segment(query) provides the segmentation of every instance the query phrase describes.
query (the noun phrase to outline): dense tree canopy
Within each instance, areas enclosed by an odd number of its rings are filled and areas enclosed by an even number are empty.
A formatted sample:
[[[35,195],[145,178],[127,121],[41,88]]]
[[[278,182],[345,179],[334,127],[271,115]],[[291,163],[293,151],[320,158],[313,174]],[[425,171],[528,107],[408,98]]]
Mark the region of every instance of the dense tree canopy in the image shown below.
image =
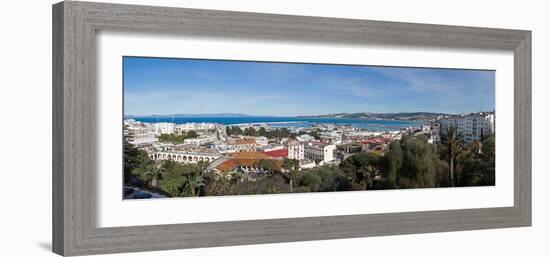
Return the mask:
[[[380,170],[379,162],[380,158],[379,154],[372,152],[363,152],[351,156],[345,160],[340,164],[340,167],[346,174],[350,183],[351,183],[353,189],[361,190],[362,189],[369,189],[373,187],[374,183],[374,177],[379,174]]]
[[[192,130],[185,133],[179,134],[161,134],[158,138],[160,142],[163,142],[177,144],[183,144],[185,139],[194,138],[198,137],[198,134],[194,131]]]
[[[289,128],[278,128],[270,130],[269,131],[262,127],[257,130],[253,127],[244,128],[244,132],[239,126],[226,126],[226,134],[230,136],[234,135],[257,136],[264,136],[268,138],[293,138],[297,135],[290,132]]]

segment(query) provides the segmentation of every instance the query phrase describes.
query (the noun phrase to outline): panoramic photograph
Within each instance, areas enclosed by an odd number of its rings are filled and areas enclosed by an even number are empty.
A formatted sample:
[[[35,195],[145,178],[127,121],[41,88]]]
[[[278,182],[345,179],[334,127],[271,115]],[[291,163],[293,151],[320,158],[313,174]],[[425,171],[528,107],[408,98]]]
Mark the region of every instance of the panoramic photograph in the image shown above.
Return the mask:
[[[495,186],[495,72],[491,70],[477,70],[353,65],[141,57],[124,56],[123,61],[124,116],[123,121],[123,199],[135,199],[327,192]]]

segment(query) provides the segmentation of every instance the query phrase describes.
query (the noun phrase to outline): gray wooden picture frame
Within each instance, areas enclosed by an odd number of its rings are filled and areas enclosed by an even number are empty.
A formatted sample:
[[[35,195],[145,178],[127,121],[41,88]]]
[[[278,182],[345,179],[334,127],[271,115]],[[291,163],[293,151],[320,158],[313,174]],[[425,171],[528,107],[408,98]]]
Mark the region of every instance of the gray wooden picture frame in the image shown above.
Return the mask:
[[[531,31],[450,26],[267,14],[83,2],[66,1],[53,5],[53,252],[63,255],[78,255],[267,243],[451,231],[527,226],[531,225]],[[372,44],[514,51],[514,206],[510,207],[337,216],[181,224],[102,228],[96,226],[96,120],[96,33],[101,30],[180,34],[184,35],[225,37],[249,39],[358,44]]]

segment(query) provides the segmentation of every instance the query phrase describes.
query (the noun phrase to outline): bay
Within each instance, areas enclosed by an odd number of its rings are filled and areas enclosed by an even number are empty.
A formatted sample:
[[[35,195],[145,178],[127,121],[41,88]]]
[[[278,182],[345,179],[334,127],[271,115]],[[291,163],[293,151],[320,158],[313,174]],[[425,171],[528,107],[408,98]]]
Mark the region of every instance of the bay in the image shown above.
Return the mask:
[[[317,124],[324,124],[347,125],[365,130],[378,131],[386,131],[414,127],[420,127],[423,123],[419,121],[393,120],[378,120],[356,119],[342,118],[292,117],[264,116],[221,117],[154,117],[149,116],[145,117],[132,117],[132,119],[143,122],[151,123],[162,122],[170,122],[178,124],[193,123],[214,123],[226,125],[253,124],[259,124],[264,123],[274,127],[285,127],[306,128],[311,127]]]

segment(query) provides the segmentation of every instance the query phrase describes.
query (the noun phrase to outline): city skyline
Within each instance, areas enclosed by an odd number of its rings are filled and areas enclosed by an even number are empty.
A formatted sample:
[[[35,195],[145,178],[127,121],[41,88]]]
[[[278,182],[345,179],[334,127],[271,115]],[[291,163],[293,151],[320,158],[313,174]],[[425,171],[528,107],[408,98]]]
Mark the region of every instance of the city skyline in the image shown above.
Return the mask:
[[[265,62],[129,57],[124,57],[124,116],[188,114],[234,113],[258,116],[292,116],[366,112],[372,113],[426,112],[457,114],[481,111],[492,111],[495,107],[495,82],[494,71],[421,68],[318,64],[279,63]]]

